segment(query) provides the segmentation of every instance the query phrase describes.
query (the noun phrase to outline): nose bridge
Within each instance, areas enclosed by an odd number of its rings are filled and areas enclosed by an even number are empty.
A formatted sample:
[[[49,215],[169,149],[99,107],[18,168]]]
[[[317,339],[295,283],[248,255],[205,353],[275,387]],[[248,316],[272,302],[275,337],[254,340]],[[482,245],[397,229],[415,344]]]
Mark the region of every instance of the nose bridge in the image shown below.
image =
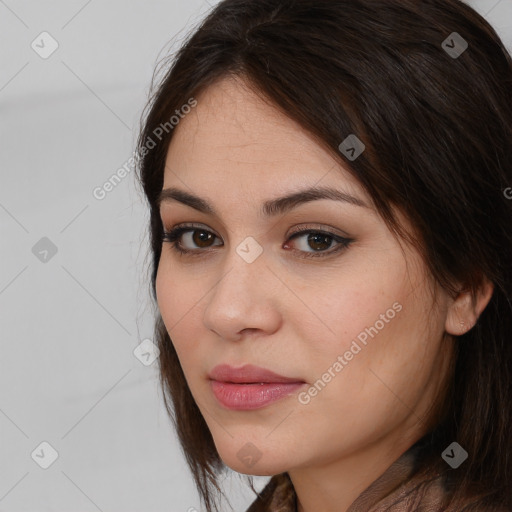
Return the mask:
[[[254,291],[253,283],[260,283],[269,276],[263,276],[269,272],[266,266],[267,262],[264,256],[264,250],[262,245],[252,236],[248,236],[239,243],[229,249],[229,253],[226,260],[226,272],[223,277],[218,283],[217,288],[224,288],[228,289],[228,293],[237,293],[237,300],[242,299],[244,287],[249,293]]]
[[[225,271],[216,284],[208,301],[204,314],[204,322],[206,327],[227,339],[236,335],[240,331],[248,328],[273,329],[277,320],[277,313],[274,307],[269,307],[269,291],[274,287],[268,286],[268,279],[276,279],[267,267],[267,261],[264,255],[263,247],[252,237],[248,237],[237,245],[232,247],[226,257]]]

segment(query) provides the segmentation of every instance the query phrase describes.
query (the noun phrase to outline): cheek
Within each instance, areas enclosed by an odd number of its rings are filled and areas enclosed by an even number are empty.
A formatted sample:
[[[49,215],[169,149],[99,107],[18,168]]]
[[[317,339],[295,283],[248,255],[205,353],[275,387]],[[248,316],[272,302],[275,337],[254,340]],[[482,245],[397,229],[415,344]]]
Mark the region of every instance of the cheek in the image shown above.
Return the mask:
[[[165,260],[161,260],[156,277],[156,291],[158,307],[166,328],[180,358],[182,354],[182,347],[186,342],[189,349],[198,343],[200,336],[195,336],[194,329],[200,329],[199,308],[199,303],[202,296],[201,290],[194,290],[194,281],[187,277],[182,273],[172,271]]]
[[[296,322],[303,325],[305,336],[325,356],[336,357],[350,349],[353,341],[358,340],[360,346],[364,347],[365,341],[373,339],[371,334],[380,336],[390,330],[389,325],[399,322],[402,316],[403,300],[409,291],[403,276],[403,260],[391,265],[379,262],[350,270],[344,269],[343,274],[337,281],[331,279],[327,282],[300,290],[300,296],[303,303],[307,308],[297,306],[297,311],[292,314]]]
[[[374,261],[375,265],[366,267],[363,272],[356,272],[337,283],[330,283],[323,294],[319,294],[320,288],[316,287],[303,296],[307,305],[317,314],[302,316],[303,338],[309,342],[303,347],[310,365],[307,374],[310,384],[320,379],[336,382],[328,386],[333,393],[332,400],[341,391],[345,393],[367,394],[369,398],[383,394],[393,399],[393,395],[379,379],[407,392],[407,387],[416,382],[421,386],[421,381],[427,379],[439,347],[435,335],[429,336],[428,321],[437,321],[427,315],[431,304],[430,295],[420,271],[407,274],[404,260],[398,257],[387,261]],[[329,373],[337,376],[329,380]],[[326,400],[330,394],[329,390],[325,395]]]
[[[310,357],[313,361],[308,382],[318,389],[318,398],[314,398],[319,411],[325,407],[340,420],[350,423],[354,429],[365,429],[373,422],[392,423],[409,411],[405,404],[412,406],[418,402],[431,379],[435,377],[436,361],[440,348],[439,339],[428,327],[429,318],[425,313],[425,305],[428,300],[428,294],[412,296],[408,287],[399,288],[390,286],[389,293],[365,295],[361,290],[359,296],[352,300],[345,299],[337,301],[340,308],[336,317],[338,338],[336,342],[315,345],[320,350]]]
[[[198,302],[201,296],[201,283],[193,278],[193,275],[188,271],[180,270],[180,266],[174,261],[175,257],[170,254],[171,249],[164,245],[157,272],[155,285],[158,305],[163,318],[172,321],[172,326],[181,318],[186,321],[185,315],[187,311],[191,309],[194,304]]]

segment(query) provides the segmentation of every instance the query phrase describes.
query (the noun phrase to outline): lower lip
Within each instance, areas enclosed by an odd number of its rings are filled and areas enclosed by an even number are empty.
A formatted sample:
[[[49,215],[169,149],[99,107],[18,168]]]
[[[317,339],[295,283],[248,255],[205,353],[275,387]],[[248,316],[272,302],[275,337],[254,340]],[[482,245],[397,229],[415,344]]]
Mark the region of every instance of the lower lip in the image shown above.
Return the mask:
[[[212,390],[219,403],[225,407],[232,410],[248,410],[259,409],[284,397],[292,393],[306,384],[300,382],[286,383],[271,383],[239,384],[215,381],[211,380],[211,384]]]

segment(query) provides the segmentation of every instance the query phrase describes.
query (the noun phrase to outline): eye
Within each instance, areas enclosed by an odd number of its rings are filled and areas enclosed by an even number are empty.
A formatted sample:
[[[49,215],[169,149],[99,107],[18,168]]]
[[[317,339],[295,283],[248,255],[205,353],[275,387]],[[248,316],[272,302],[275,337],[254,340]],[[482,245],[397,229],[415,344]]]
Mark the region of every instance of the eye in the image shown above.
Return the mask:
[[[211,242],[217,237],[212,232],[203,228],[195,226],[180,226],[168,231],[164,231],[163,236],[163,241],[171,243],[172,249],[181,254],[189,254],[194,255],[200,252],[205,252],[203,251],[197,251],[183,247],[182,238],[186,236],[189,242],[191,242],[200,248],[207,248],[211,247]]]
[[[289,237],[284,247],[287,248],[290,246],[289,242],[296,239],[302,239],[300,245],[300,249],[294,249],[293,252],[300,253],[299,257],[304,258],[326,257],[345,249],[353,240],[328,231],[309,229],[303,229],[295,232]],[[195,257],[204,255],[205,252],[211,252],[202,249],[208,249],[215,246],[211,243],[218,237],[210,231],[204,228],[193,225],[181,225],[169,231],[164,231],[163,236],[163,241],[171,244],[171,248],[179,254]],[[186,236],[187,241],[199,249],[184,247],[183,240]],[[221,242],[218,246],[223,246]]]
[[[309,226],[303,226],[302,229],[296,231],[289,236],[289,241],[297,239],[301,241],[299,249],[295,252],[302,253],[298,256],[304,258],[326,257],[330,256],[343,250],[348,247],[353,240],[339,235],[330,231],[319,230]],[[284,247],[289,247],[288,241]],[[312,249],[311,253],[308,249]]]

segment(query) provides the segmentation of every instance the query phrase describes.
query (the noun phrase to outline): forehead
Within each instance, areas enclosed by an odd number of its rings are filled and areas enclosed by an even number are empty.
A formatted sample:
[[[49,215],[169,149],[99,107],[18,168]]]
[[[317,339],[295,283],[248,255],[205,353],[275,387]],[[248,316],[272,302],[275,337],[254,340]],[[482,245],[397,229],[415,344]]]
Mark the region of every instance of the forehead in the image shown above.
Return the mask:
[[[167,154],[164,187],[180,184],[206,190],[210,187],[220,185],[249,194],[264,187],[266,198],[272,190],[286,192],[293,188],[316,186],[342,186],[347,193],[358,192],[360,196],[365,196],[361,186],[345,167],[320,145],[311,134],[265,99],[256,93],[242,79],[230,77],[221,80],[206,89],[197,98],[197,106],[181,120],[176,128]]]

